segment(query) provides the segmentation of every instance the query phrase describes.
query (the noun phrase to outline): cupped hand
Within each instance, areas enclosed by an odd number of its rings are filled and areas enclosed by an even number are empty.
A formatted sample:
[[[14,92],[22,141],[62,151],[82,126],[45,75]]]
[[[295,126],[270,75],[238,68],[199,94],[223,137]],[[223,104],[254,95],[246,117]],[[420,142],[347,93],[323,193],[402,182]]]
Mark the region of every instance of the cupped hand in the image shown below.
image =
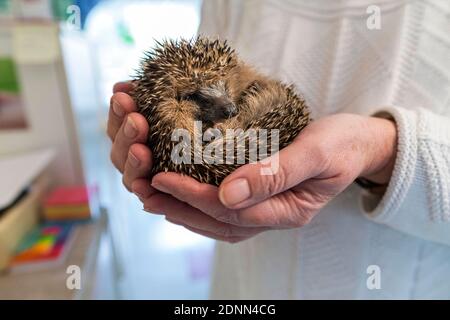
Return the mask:
[[[275,229],[297,228],[305,225],[329,202],[353,182],[357,177],[364,176],[381,183],[388,183],[395,159],[396,137],[395,124],[389,120],[346,114],[340,114],[327,117],[316,121],[303,130],[292,144],[279,152],[278,163],[278,170],[271,175],[261,175],[264,164],[251,164],[241,167],[226,178],[218,188],[210,185],[199,183],[190,177],[182,177],[174,173],[160,173],[152,179],[152,187],[165,193],[142,199],[147,210],[164,213],[169,221],[184,226],[190,230],[213,238],[233,242],[246,239],[266,230]]]
[[[123,183],[129,191],[132,191],[134,184],[138,185],[143,183],[142,179],[148,175],[151,167],[152,156],[150,150],[145,144],[149,132],[148,124],[145,118],[137,112],[136,106],[134,101],[128,94],[132,89],[132,84],[129,82],[115,84],[113,91],[114,93],[111,99],[107,127],[107,133],[112,142],[110,157],[113,164],[123,175]]]
[[[315,121],[305,128],[292,144],[280,151],[277,158],[278,168],[270,175],[261,175],[262,169],[266,165],[259,163],[242,166],[226,178],[219,187],[201,183],[191,178],[174,173],[159,173],[153,177],[151,185],[146,177],[151,166],[151,151],[143,144],[149,129],[143,117],[135,113],[135,107],[131,97],[123,93],[115,93],[112,100],[120,102],[124,112],[124,116],[110,115],[108,128],[113,140],[112,159],[118,169],[124,173],[124,184],[131,190],[136,193],[143,203],[145,211],[164,214],[167,220],[207,237],[230,242],[242,241],[266,230],[303,227],[332,199],[345,189],[358,177],[364,176],[378,183],[388,183],[394,165],[396,150],[396,128],[394,122],[384,119],[347,114],[332,115]],[[131,139],[126,134],[126,125],[131,117],[139,132]],[[139,163],[138,167],[132,163]]]

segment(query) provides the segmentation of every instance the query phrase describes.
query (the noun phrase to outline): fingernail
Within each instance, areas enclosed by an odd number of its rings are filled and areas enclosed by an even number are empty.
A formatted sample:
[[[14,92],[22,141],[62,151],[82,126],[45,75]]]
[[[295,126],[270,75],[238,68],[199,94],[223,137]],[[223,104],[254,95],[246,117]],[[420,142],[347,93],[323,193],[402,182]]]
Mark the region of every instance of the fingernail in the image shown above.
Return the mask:
[[[139,192],[135,190],[132,190],[133,193],[140,199],[144,199],[145,197],[145,195],[144,194]]]
[[[131,166],[135,168],[138,168],[140,165],[140,160],[130,151],[128,156],[128,160]]]
[[[181,223],[177,221],[176,220],[169,217],[168,218],[166,214],[165,219],[165,220],[169,222],[170,223],[177,225],[181,225]]]
[[[142,199],[146,199],[149,195],[145,192],[142,190],[135,188],[137,187],[132,187],[132,191],[138,198]]]
[[[137,134],[137,129],[135,124],[131,117],[128,117],[124,128],[124,133],[126,137],[130,138],[134,138]]]
[[[117,117],[123,117],[125,114],[125,112],[121,105],[118,103],[119,102],[113,101],[112,106],[113,111]]]
[[[169,193],[168,189],[164,186],[158,183],[154,183],[152,182],[151,186],[156,189],[160,191],[165,193]]]
[[[227,206],[233,206],[241,202],[250,198],[251,194],[249,185],[247,180],[243,178],[240,178],[226,184],[219,194],[219,197],[222,203]]]
[[[164,213],[156,211],[154,211],[154,209],[147,207],[144,206],[143,208],[143,212],[144,210],[145,212],[157,215],[164,215]]]

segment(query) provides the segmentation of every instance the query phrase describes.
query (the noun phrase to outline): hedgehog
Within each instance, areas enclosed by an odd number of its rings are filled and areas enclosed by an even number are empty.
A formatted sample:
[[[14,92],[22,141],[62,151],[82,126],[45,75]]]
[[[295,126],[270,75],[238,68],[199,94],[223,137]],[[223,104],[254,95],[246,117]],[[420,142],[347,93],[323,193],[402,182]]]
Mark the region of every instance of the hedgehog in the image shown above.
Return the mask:
[[[157,42],[153,49],[145,53],[139,70],[133,80],[134,88],[131,93],[136,102],[138,112],[145,116],[149,124],[150,130],[147,143],[153,154],[153,166],[150,173],[151,177],[160,172],[175,172],[192,177],[201,182],[218,186],[225,177],[242,165],[263,160],[291,143],[305,126],[311,121],[309,110],[303,98],[295,92],[294,87],[268,77],[243,61],[226,41],[199,36],[193,39],[168,40]],[[260,151],[252,152],[251,146],[255,146]],[[277,145],[275,149],[271,148],[273,142]],[[180,142],[180,136],[187,138]]]

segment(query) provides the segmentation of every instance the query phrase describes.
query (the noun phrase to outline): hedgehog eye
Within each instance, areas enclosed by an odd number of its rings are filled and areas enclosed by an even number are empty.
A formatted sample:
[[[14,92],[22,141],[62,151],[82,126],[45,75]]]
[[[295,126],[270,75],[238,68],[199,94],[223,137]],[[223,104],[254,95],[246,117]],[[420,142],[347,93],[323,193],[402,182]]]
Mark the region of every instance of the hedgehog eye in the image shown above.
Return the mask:
[[[207,99],[201,93],[197,91],[195,92],[190,93],[186,95],[185,95],[184,99],[187,100],[189,100],[198,103],[205,103]]]
[[[176,96],[176,98],[178,101],[187,100],[195,100],[195,92],[178,92]]]
[[[188,100],[197,101],[199,98],[199,93],[197,92],[191,92],[193,93],[186,94],[184,97],[184,99]]]

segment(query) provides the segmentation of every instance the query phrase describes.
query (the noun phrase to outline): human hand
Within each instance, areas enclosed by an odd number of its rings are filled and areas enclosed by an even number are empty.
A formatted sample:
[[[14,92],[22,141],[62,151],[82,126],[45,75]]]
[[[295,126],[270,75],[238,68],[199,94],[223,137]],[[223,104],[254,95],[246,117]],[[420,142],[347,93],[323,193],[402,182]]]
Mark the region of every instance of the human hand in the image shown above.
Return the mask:
[[[142,115],[137,112],[136,106],[134,101],[128,94],[132,89],[132,85],[130,82],[116,83],[113,89],[113,95],[111,99],[107,128],[107,133],[112,142],[110,157],[113,164],[123,175],[123,182],[126,188],[131,192],[133,188],[133,184],[138,186],[143,183],[149,184],[148,181],[142,181],[150,173],[152,157],[151,152],[145,144],[148,134],[149,129],[147,121]]]
[[[279,170],[273,175],[261,175],[261,164],[252,164],[241,167],[226,178],[218,188],[210,185],[200,183],[191,178],[172,173],[159,173],[152,180],[152,187],[162,192],[141,199],[147,211],[164,213],[167,220],[185,227],[190,230],[212,238],[232,242],[244,240],[266,230],[292,228],[304,226],[332,199],[340,193],[358,177],[364,176],[380,183],[388,183],[394,163],[396,150],[396,128],[394,123],[389,120],[348,114],[338,114],[321,119],[312,123],[302,131],[293,143],[279,152]]]
[[[133,99],[127,94],[132,88],[131,83],[118,83],[114,87],[111,100],[107,128],[107,133],[112,141],[111,160],[114,165],[123,175],[123,183],[128,190],[134,192],[144,204],[145,209],[153,213],[161,212],[155,208],[160,207],[160,203],[174,209],[174,214],[180,214],[192,219],[192,224],[196,225],[199,229],[193,227],[185,226],[190,230],[219,240],[234,241],[243,240],[239,228],[211,219],[204,222],[205,218],[203,213],[199,212],[172,196],[163,193],[151,187],[148,175],[151,169],[152,161],[151,151],[145,144],[149,129],[146,119],[138,113]],[[230,236],[226,235],[222,237],[216,234],[228,228],[231,230]],[[195,180],[172,173],[176,179],[189,179],[198,184]],[[175,219],[173,215],[167,214],[167,220]],[[211,187],[217,191],[217,187],[202,184],[206,188]],[[208,224],[203,227],[204,223]]]
[[[379,183],[387,182],[391,174],[395,157],[396,141],[396,131],[395,124],[388,120],[343,114],[331,116],[315,121],[305,128],[293,143],[279,152],[279,171],[270,177],[260,175],[261,164],[252,164],[241,167],[225,179],[219,188],[214,186],[200,183],[193,179],[174,173],[160,173],[153,178],[151,187],[147,178],[151,165],[151,152],[144,144],[149,129],[146,120],[139,114],[134,112],[136,108],[132,99],[125,93],[131,89],[129,85],[120,84],[115,86],[108,125],[108,132],[113,142],[111,157],[113,162],[120,171],[124,173],[123,181],[127,188],[137,194],[147,211],[165,214],[167,220],[183,226],[192,231],[215,239],[233,242],[244,240],[266,230],[298,227],[307,224],[317,212],[359,176],[363,176]],[[130,118],[137,132],[132,138],[124,124],[128,123]]]

